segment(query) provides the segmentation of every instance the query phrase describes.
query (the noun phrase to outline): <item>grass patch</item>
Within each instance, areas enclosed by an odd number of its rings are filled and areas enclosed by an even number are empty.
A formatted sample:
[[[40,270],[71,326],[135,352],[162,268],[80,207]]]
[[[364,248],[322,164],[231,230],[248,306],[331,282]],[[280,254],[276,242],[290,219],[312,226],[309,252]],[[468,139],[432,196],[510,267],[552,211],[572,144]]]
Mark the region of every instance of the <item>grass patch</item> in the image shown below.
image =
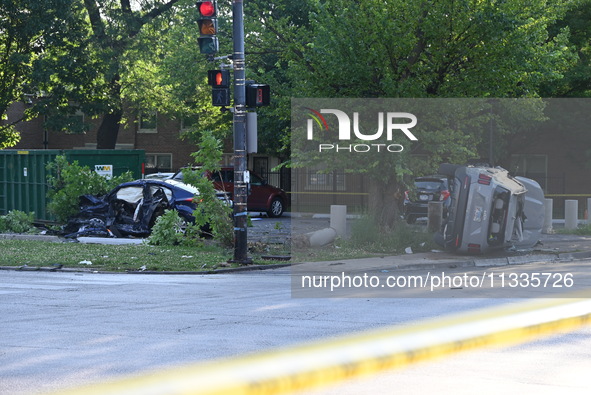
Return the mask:
[[[563,228],[555,229],[556,233],[563,234],[573,234],[583,236],[591,236],[591,225],[582,225],[575,229],[567,229]]]
[[[337,239],[333,245],[322,248],[309,249],[293,252],[293,259],[298,262],[364,258],[369,257],[399,255],[406,254],[408,247],[414,253],[427,252],[441,247],[436,246],[432,239],[432,234],[426,231],[426,227],[418,225],[409,225],[401,221],[396,222],[390,229],[385,230],[376,225],[376,221],[367,216],[353,222],[351,230],[351,237],[347,239]]]
[[[0,240],[0,266],[13,266],[50,267],[54,265],[61,265],[65,268],[72,268],[119,272],[144,270],[151,271],[208,271],[220,268],[238,267],[240,265],[226,263],[233,256],[229,250],[214,246],[196,247],[186,247],[178,246],[170,247],[152,246],[143,244],[137,245],[109,245],[70,243],[55,243],[40,241],[18,240]],[[254,264],[273,264],[278,262],[263,260],[253,256]],[[92,263],[79,263],[87,261]]]
[[[337,241],[335,245],[318,248],[309,249],[302,251],[294,251],[292,255],[292,261],[297,262],[308,262],[331,261],[347,259],[354,259],[390,255],[372,252],[362,249],[354,248],[346,245],[338,245],[342,242]]]

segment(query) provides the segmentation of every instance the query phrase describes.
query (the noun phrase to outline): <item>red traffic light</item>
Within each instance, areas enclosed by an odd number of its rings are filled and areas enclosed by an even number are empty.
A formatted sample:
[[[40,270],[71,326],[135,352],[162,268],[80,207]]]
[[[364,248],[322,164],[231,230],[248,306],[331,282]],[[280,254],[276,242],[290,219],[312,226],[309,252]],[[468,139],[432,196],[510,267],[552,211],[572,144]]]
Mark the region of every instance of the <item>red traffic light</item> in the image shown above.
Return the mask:
[[[214,87],[230,87],[230,70],[208,70],[208,84]]]
[[[206,17],[215,17],[216,13],[216,9],[215,4],[213,1],[200,1],[202,2],[197,2],[197,6],[201,16]]]
[[[217,7],[215,1],[197,1],[196,5],[200,14],[198,21],[198,24],[200,36],[198,39],[199,48],[201,53],[211,55],[219,51],[219,43],[216,36],[217,32]]]

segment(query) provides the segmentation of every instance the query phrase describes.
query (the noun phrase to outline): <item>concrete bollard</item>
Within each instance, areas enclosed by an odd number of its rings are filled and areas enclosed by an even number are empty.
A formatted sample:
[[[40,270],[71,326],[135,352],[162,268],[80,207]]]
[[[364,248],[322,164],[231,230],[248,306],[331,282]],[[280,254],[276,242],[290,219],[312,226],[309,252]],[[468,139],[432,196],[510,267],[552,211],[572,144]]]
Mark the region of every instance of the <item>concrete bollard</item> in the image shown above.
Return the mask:
[[[292,247],[296,250],[303,250],[307,249],[311,247],[322,247],[330,244],[334,242],[337,236],[336,230],[332,228],[325,228],[316,231],[298,235],[292,235]]]
[[[339,237],[345,237],[347,230],[347,205],[330,205],[330,228],[334,229]]]
[[[439,201],[430,201],[428,204],[428,232],[435,232],[440,231],[443,217],[443,202]]]
[[[578,226],[578,200],[565,200],[565,229],[576,229]]]
[[[545,212],[544,221],[542,232],[546,234],[553,233],[553,199],[547,198],[546,197],[544,204],[544,208]]]
[[[321,247],[329,244],[335,241],[337,234],[336,230],[332,228],[325,228],[323,229],[309,233],[308,236],[309,242],[311,247]]]

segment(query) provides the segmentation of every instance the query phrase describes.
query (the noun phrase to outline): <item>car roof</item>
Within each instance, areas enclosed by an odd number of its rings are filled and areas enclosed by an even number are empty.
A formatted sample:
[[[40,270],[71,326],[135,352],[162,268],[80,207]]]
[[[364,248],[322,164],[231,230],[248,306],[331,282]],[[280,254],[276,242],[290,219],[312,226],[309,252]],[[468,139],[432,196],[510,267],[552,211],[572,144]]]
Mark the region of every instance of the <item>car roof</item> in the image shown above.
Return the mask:
[[[417,177],[413,180],[416,181],[447,181],[448,179],[449,178],[443,175],[431,175],[429,176],[423,176]]]
[[[192,185],[184,183],[174,179],[167,179],[162,181],[162,183],[171,185],[172,186],[182,189],[186,190],[188,192],[192,193],[196,195],[199,195],[199,190],[195,187]]]
[[[164,187],[170,187],[182,189],[192,194],[199,195],[199,192],[197,188],[191,185],[180,182],[176,180],[170,179],[163,180],[153,179],[142,179],[120,184],[115,188],[119,188],[135,186],[152,185],[156,185]]]

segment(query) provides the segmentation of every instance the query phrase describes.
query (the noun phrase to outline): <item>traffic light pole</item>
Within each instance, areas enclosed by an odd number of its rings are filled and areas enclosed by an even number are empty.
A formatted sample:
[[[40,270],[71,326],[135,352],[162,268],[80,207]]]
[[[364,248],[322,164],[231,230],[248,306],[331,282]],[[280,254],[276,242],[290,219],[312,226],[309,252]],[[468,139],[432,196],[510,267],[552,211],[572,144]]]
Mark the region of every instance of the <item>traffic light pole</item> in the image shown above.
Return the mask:
[[[247,240],[247,186],[245,178],[247,155],[246,146],[246,121],[247,117],[246,104],[245,71],[244,31],[243,8],[243,0],[233,0],[233,55],[234,87],[234,104],[233,123],[234,145],[234,233],[235,237],[234,248],[234,257],[232,262],[240,264],[249,264],[253,261],[248,257]]]

